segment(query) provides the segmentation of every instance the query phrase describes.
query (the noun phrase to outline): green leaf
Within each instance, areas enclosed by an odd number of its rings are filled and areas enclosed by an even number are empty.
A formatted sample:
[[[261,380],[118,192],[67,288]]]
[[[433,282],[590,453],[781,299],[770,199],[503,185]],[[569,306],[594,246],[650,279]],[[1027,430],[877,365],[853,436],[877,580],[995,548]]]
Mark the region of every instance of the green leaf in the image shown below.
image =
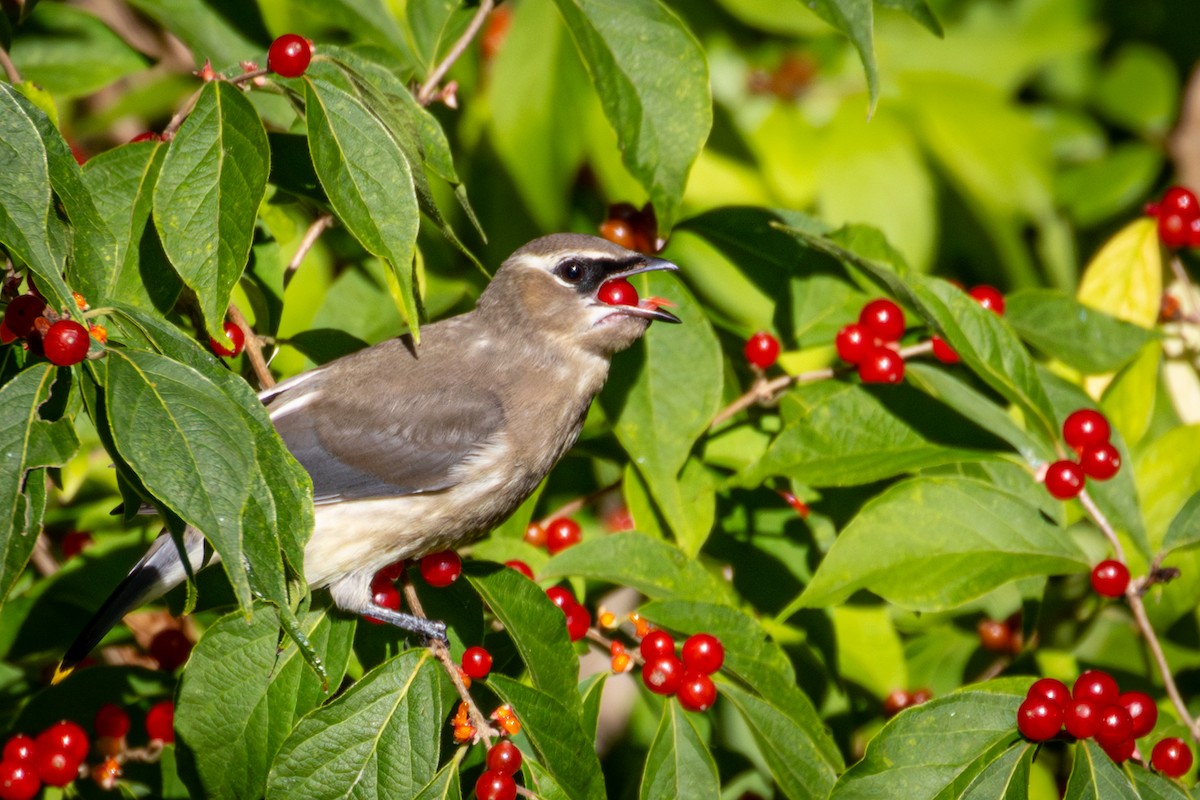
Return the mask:
[[[464,575],[506,628],[530,673],[534,686],[578,710],[578,661],[567,635],[562,611],[554,606],[538,586],[515,570],[491,565],[468,564]]]
[[[284,743],[272,767],[267,786],[267,798],[364,798],[413,797],[432,780],[438,767],[441,729],[445,721],[440,682],[444,680],[440,667],[426,647],[407,650],[368,673],[338,698],[307,715]]]
[[[839,603],[859,589],[867,589],[901,607],[924,611],[951,609],[1021,577],[1087,571],[1089,564],[1086,556],[1062,529],[1048,522],[1034,503],[976,479],[957,477],[922,477],[899,483],[867,503],[836,540],[800,599],[800,607],[822,607]]]
[[[813,0],[805,4],[812,11],[833,27],[847,36],[859,54],[866,74],[869,93],[868,116],[873,113],[878,99],[880,90],[877,64],[874,51],[873,30],[874,25],[872,0]]]
[[[733,597],[730,588],[675,546],[642,533],[630,531],[586,540],[555,555],[538,573],[540,578],[584,577],[630,587],[653,599],[664,598],[732,603]]]
[[[75,260],[74,274],[78,289],[96,306],[115,301],[149,310],[172,308],[182,287],[178,278],[167,262],[155,258],[160,248],[146,246],[146,240],[157,238],[157,232],[148,226],[154,190],[167,150],[163,145],[146,142],[115,148],[90,159],[84,168],[83,179],[94,200],[99,215],[114,237],[114,255],[110,269],[103,263]],[[77,228],[77,235],[88,236],[87,230]]]
[[[1127,773],[1132,775],[1133,783],[1140,800],[1191,800],[1192,795],[1181,786],[1179,782],[1169,779],[1138,764],[1129,763],[1126,767]]]
[[[221,80],[205,84],[194,108],[169,146],[154,192],[153,207],[155,223],[166,254],[184,282],[197,294],[207,329],[212,336],[220,335],[231,291],[241,277],[249,257],[259,205],[264,195],[269,168],[269,147],[265,131],[255,108],[239,88]]]
[[[625,165],[649,194],[662,228],[668,231],[676,219],[688,173],[704,144],[712,124],[711,95],[708,70],[703,48],[679,18],[659,0],[630,0],[617,4],[600,0],[555,0],[587,69],[607,117],[616,132]]]
[[[255,19],[251,25],[247,19],[237,19],[237,7],[220,7],[201,0],[131,0],[131,5],[152,18],[181,39],[191,51],[197,67],[206,59],[219,67],[233,67],[243,60],[265,61],[265,50],[245,35],[256,28],[261,28],[261,19]],[[248,5],[239,10],[245,15],[257,18],[257,7]]]
[[[23,571],[33,549],[40,529],[40,514],[27,493],[33,490],[26,483],[46,480],[40,467],[58,466],[66,462],[80,446],[70,419],[45,420],[41,415],[60,371],[51,365],[29,367],[0,387],[0,519],[4,519],[0,526],[0,605]]]
[[[823,756],[814,741],[814,737],[827,738],[823,730],[803,725],[778,704],[782,696],[766,694],[760,697],[726,681],[719,681],[719,697],[729,700],[737,709],[746,722],[770,769],[772,776],[785,796],[794,800],[824,800],[828,795],[841,768],[840,757],[833,763]],[[764,693],[773,687],[763,687]]]
[[[259,797],[265,792],[271,762],[301,717],[320,705],[326,696],[319,677],[307,667],[296,646],[280,647],[280,621],[278,609],[258,604],[248,625],[242,613],[227,614],[205,632],[192,654],[181,683],[176,720],[181,746],[192,773],[194,795],[209,797]],[[355,621],[332,616],[326,607],[301,613],[300,625],[323,660],[333,687],[339,685],[348,663]]]
[[[662,705],[662,714],[659,726],[645,759],[645,767],[639,793],[640,800],[656,800],[668,798],[720,798],[721,788],[716,765],[689,715],[677,702],[667,699]]]
[[[538,759],[547,769],[553,778],[573,800],[601,800],[605,797],[604,780],[591,736],[582,728],[577,694],[573,688],[570,695],[576,702],[575,708],[568,707],[559,697],[523,685],[503,675],[493,673],[488,680],[488,684],[504,702],[511,706],[525,733],[537,752]]]
[[[995,453],[940,444],[934,438],[945,435],[945,417],[934,418],[928,403],[916,393],[903,394],[894,387],[869,387],[835,381],[821,381],[795,387],[779,403],[786,427],[774,438],[765,456],[737,481],[748,486],[760,484],[775,474],[816,486],[848,486],[873,482],[924,468],[963,461],[995,458]]]
[[[1031,678],[1008,678],[972,686],[909,709],[894,718],[868,743],[865,756],[840,778],[829,800],[854,800],[879,797],[966,798],[1024,798],[1028,783],[1014,787],[1013,778],[1026,773],[1034,746],[1023,742],[1016,731],[1015,716]]]
[[[52,240],[53,224],[57,219],[51,213],[51,184],[45,144],[39,132],[39,120],[47,122],[44,113],[36,109],[9,84],[0,83],[0,173],[8,177],[0,183],[0,240],[14,257],[31,268],[38,278],[38,285],[55,307],[65,305],[71,294],[61,276],[65,254],[56,251],[58,245]]]
[[[876,0],[878,5],[899,10],[907,14],[932,33],[939,37],[943,37],[943,29],[938,19],[925,0]]]
[[[1095,374],[1117,370],[1133,359],[1153,334],[1146,329],[1118,319],[1083,305],[1064,293],[1049,289],[1035,289],[1015,292],[1006,297],[1005,318],[1022,338],[1048,355],[1058,359],[1086,374]]]
[[[685,537],[694,553],[708,531],[693,532],[688,517],[692,512],[679,485],[679,476],[697,439],[705,432],[720,403],[723,383],[723,359],[717,337],[698,302],[674,279],[666,278],[670,283],[644,283],[638,290],[645,296],[649,287],[675,302],[682,326],[653,325],[643,338],[643,344],[620,358],[600,399],[606,412],[614,422],[614,432],[647,482],[650,491],[674,531],[691,533]],[[699,485],[692,483],[694,493],[701,494]]]
[[[1127,211],[1150,194],[1163,164],[1163,152],[1152,145],[1141,142],[1126,142],[1116,146],[1101,158],[1065,168],[1056,175],[1056,192],[1058,200],[1078,225],[1089,228]]]
[[[1076,745],[1074,763],[1063,800],[1141,800],[1138,793],[1131,785],[1126,775],[1100,747],[1094,740],[1083,740]]]
[[[42,6],[22,29],[11,50],[12,59],[26,78],[33,81],[62,100],[70,99],[94,93],[121,78],[146,69],[148,61],[92,14],[67,5],[49,3]]]
[[[1195,493],[1185,504],[1172,521],[1162,542],[1162,553],[1167,553],[1194,545],[1200,541],[1200,493]]]
[[[310,151],[317,174],[339,218],[368,251],[386,261],[396,275],[400,288],[400,304],[405,313],[410,331],[417,337],[418,316],[413,265],[419,217],[412,170],[400,147],[380,120],[355,97],[324,80],[307,78],[305,82],[306,112]]]
[[[467,752],[466,748],[460,748],[453,759],[445,764],[415,798],[415,800],[461,800],[462,795],[459,772],[460,760],[459,756]]]
[[[135,471],[156,498],[207,537],[221,557],[242,608],[250,607],[250,587],[243,563],[242,510],[255,479],[255,452],[252,434],[235,403],[196,370],[166,357],[134,349],[109,349],[105,405],[117,452]]]
[[[1163,136],[1174,121],[1179,107],[1179,74],[1167,53],[1146,44],[1135,43],[1122,46],[1095,84],[1094,101],[1099,111],[1110,120],[1149,139]]]

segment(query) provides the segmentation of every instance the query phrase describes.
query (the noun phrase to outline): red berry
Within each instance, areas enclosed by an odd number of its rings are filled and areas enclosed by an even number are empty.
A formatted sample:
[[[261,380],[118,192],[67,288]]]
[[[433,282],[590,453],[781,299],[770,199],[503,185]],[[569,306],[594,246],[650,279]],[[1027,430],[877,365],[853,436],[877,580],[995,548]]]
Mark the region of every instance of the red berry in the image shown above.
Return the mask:
[[[50,362],[58,366],[70,366],[78,363],[86,358],[90,344],[90,339],[87,329],[74,320],[64,319],[52,324],[43,337],[43,350],[46,357]]]
[[[1187,246],[1190,240],[1189,220],[1182,215],[1177,213],[1159,215],[1157,223],[1157,230],[1160,241],[1166,248],[1174,250]]]
[[[714,683],[708,675],[685,670],[684,677],[676,695],[685,711],[702,712],[708,710],[715,702],[717,691]]]
[[[3,319],[6,326],[12,334],[19,338],[25,338],[32,332],[36,318],[43,315],[46,309],[46,302],[40,297],[33,294],[25,294],[13,298],[5,308]]]
[[[373,604],[381,608],[393,610],[399,610],[401,603],[401,597],[397,588],[387,580],[380,581],[378,574],[373,584]],[[367,614],[363,616],[368,623],[379,625],[384,621]]]
[[[1193,761],[1193,754],[1183,740],[1175,737],[1169,737],[1161,740],[1155,744],[1151,757],[1151,765],[1160,772],[1169,777],[1178,778],[1184,775],[1191,768]]]
[[[1076,700],[1089,700],[1097,704],[1102,710],[1106,707],[1116,703],[1120,693],[1116,681],[1108,674],[1100,670],[1088,670],[1081,674],[1075,682],[1071,696]]]
[[[559,586],[552,586],[546,590],[546,595],[558,608],[563,609],[570,605],[577,604],[573,594],[569,589]]]
[[[986,650],[993,652],[1008,652],[1012,645],[1012,632],[1008,625],[1002,621],[984,618],[977,623],[977,631],[981,646]]]
[[[163,701],[151,707],[146,717],[145,725],[147,733],[151,740],[157,740],[167,743],[174,743],[173,721],[174,713],[174,706],[172,701]]]
[[[968,292],[969,296],[976,300],[983,308],[992,311],[998,315],[1003,316],[1005,309],[1005,300],[1003,294],[997,289],[991,286],[985,285],[981,285],[973,288]]]
[[[190,639],[180,630],[176,628],[167,628],[158,632],[151,641],[149,648],[150,655],[158,661],[160,668],[167,671],[174,671],[185,663],[190,655],[193,645]]]
[[[72,558],[77,555],[93,543],[93,539],[89,531],[71,531],[64,536],[60,544],[60,550],[65,560]]]
[[[0,800],[32,800],[41,788],[41,783],[32,765],[4,760],[0,765]]]
[[[1017,725],[1021,734],[1032,741],[1045,741],[1056,735],[1062,727],[1064,716],[1062,708],[1051,700],[1040,697],[1027,697],[1020,706],[1017,713]]]
[[[1072,700],[1071,692],[1063,682],[1052,678],[1041,678],[1033,683],[1027,693],[1027,697],[1039,696],[1050,700],[1066,710]]]
[[[311,60],[312,54],[312,45],[307,39],[296,34],[290,33],[276,38],[270,46],[268,53],[267,66],[269,70],[283,77],[294,78],[303,75]]]
[[[912,692],[910,696],[910,705],[919,705],[928,702],[932,699],[933,695],[932,691],[927,688],[921,688]]]
[[[955,350],[939,336],[935,335],[931,337],[933,355],[941,362],[947,364],[957,364],[961,359]]]
[[[552,555],[557,553],[580,542],[582,535],[581,527],[571,518],[558,517],[546,525],[546,549]]]
[[[1122,706],[1114,703],[1101,708],[1097,720],[1096,740],[1103,746],[1114,747],[1120,744],[1125,740],[1132,738],[1132,719],[1128,711]]]
[[[1124,595],[1130,582],[1130,574],[1126,565],[1114,560],[1106,560],[1096,564],[1091,573],[1091,583],[1095,592],[1103,597],[1116,598]]]
[[[835,344],[838,355],[842,360],[852,364],[859,364],[874,345],[873,338],[863,326],[857,323],[851,323],[840,329],[835,339]]]
[[[1181,186],[1171,186],[1164,194],[1159,205],[1159,214],[1166,213],[1178,213],[1186,219],[1192,219],[1200,217],[1200,205],[1195,194],[1190,190]]]
[[[580,604],[575,603],[567,606],[563,609],[566,616],[567,629],[569,637],[572,642],[578,641],[586,635],[592,624],[590,612]]]
[[[78,764],[82,762],[87,756],[90,746],[86,732],[77,724],[70,721],[64,720],[54,724],[40,733],[35,740],[35,753],[40,754],[46,752],[58,752],[65,753]]]
[[[30,765],[33,761],[35,753],[35,744],[32,738],[23,734],[18,734],[11,737],[4,745],[2,760],[8,762]]]
[[[466,649],[461,660],[462,670],[473,680],[481,680],[489,674],[493,663],[492,656],[485,648],[478,646],[473,646]]]
[[[698,633],[691,636],[684,642],[681,652],[681,659],[689,672],[711,675],[720,669],[723,663],[725,654],[723,646],[717,637],[707,633]]]
[[[675,643],[670,634],[662,630],[653,630],[645,635],[642,639],[639,648],[639,652],[645,661],[667,657],[675,657]]]
[[[906,320],[903,312],[897,304],[888,299],[877,299],[867,303],[860,313],[858,323],[865,329],[867,333],[883,342],[896,342],[902,337],[906,327]]]
[[[1135,691],[1130,691],[1121,694],[1118,699],[1118,704],[1125,708],[1130,715],[1132,722],[1132,738],[1136,739],[1145,736],[1153,730],[1157,722],[1158,716],[1158,709],[1152,698],[1143,692]]]
[[[526,577],[532,580],[534,576],[533,572],[530,566],[523,561],[514,559],[505,562],[505,566],[514,569]]]
[[[399,579],[404,572],[406,565],[405,560],[400,560],[383,568],[376,573],[375,580],[380,581],[394,582]]]
[[[1112,745],[1106,745],[1101,743],[1101,747],[1105,752],[1115,763],[1120,764],[1132,757],[1136,746],[1135,740],[1131,737]]]
[[[35,766],[37,776],[43,783],[60,787],[65,786],[75,780],[78,774],[81,761],[73,758],[66,752],[51,750],[43,751],[39,749],[36,755]]]
[[[910,695],[906,690],[900,689],[895,689],[883,700],[883,709],[886,716],[891,717],[908,707],[912,704]]]
[[[245,337],[244,333],[240,327],[231,321],[226,321],[223,325],[223,331],[233,346],[229,346],[213,337],[209,338],[210,349],[220,357],[235,357],[241,353],[244,347]]]
[[[1107,480],[1113,477],[1119,471],[1121,464],[1120,452],[1109,441],[1097,444],[1091,444],[1084,447],[1080,454],[1080,465],[1086,476],[1098,480]]]
[[[625,278],[617,278],[606,281],[602,284],[597,292],[597,300],[608,305],[636,306],[639,301],[638,292]]]
[[[517,793],[516,783],[510,775],[489,769],[482,773],[476,782],[475,789],[478,800],[515,800]]]
[[[1064,717],[1064,726],[1068,733],[1080,740],[1091,738],[1095,735],[1099,727],[1099,708],[1092,701],[1085,700],[1072,701]]]
[[[632,224],[627,220],[609,218],[601,224],[599,229],[602,237],[627,249],[634,250],[637,244]]]
[[[19,338],[14,334],[12,333],[3,319],[0,319],[0,344],[9,344]]]
[[[1099,411],[1084,408],[1073,412],[1063,421],[1063,433],[1064,439],[1068,445],[1078,451],[1090,444],[1099,444],[1108,442],[1111,435],[1111,428],[1105,416]]]
[[[486,768],[491,771],[506,775],[514,775],[520,768],[523,758],[519,748],[509,740],[505,739],[498,742],[489,749],[486,758]]]
[[[1187,246],[1191,248],[1200,248],[1200,217],[1192,219],[1188,224],[1187,229],[1188,234]]]
[[[544,528],[535,522],[530,522],[523,537],[523,541],[536,548],[540,548],[546,546],[546,533]]]
[[[97,737],[123,738],[130,729],[130,719],[128,714],[120,707],[114,704],[104,704],[97,712],[92,726]]]
[[[904,360],[896,351],[884,346],[872,346],[858,364],[858,373],[863,383],[887,383],[892,384],[899,383],[904,377]]]
[[[129,140],[129,143],[135,143],[147,141],[151,141],[156,142],[161,140],[161,136],[156,132],[150,131],[146,131],[136,135]]]
[[[1082,468],[1075,462],[1064,460],[1053,462],[1048,468],[1044,480],[1047,489],[1053,497],[1062,500],[1067,500],[1078,496],[1084,487],[1085,478]]]
[[[745,358],[751,364],[761,369],[767,369],[776,363],[781,349],[779,340],[769,333],[761,331],[756,333],[747,340],[744,347]]]
[[[419,567],[421,575],[429,585],[438,588],[449,586],[460,577],[462,570],[462,562],[457,553],[451,550],[447,550],[426,555],[421,559]]]
[[[651,691],[661,695],[668,696],[676,694],[683,683],[685,670],[681,661],[672,655],[646,660],[643,666],[642,677],[644,685]]]

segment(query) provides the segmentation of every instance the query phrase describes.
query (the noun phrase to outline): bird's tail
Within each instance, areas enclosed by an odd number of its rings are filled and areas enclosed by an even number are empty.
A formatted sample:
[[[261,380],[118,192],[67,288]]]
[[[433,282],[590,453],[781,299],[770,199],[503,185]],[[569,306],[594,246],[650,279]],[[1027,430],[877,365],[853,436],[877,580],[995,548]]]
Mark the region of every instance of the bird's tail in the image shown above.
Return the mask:
[[[180,556],[180,549],[169,534],[163,533],[152,544],[147,552],[105,601],[84,627],[67,650],[52,679],[52,684],[63,681],[126,613],[162,595],[186,579],[187,572]],[[197,571],[206,563],[211,552],[206,546],[203,535],[189,526],[181,539],[193,572]]]

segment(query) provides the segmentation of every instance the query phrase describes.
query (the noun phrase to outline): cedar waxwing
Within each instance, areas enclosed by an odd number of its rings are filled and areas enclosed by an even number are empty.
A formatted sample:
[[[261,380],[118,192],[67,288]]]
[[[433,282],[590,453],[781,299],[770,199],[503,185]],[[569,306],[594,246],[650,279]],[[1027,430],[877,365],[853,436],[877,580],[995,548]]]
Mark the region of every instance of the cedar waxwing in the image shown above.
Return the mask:
[[[398,561],[461,546],[487,533],[518,508],[575,442],[590,405],[607,378],[611,355],[632,345],[654,320],[676,323],[680,320],[645,299],[638,305],[607,305],[596,298],[603,282],[651,270],[677,270],[677,266],[589,235],[555,234],[526,243],[505,261],[470,312],[422,327],[419,347],[405,334],[288,379],[259,395],[284,443],[313,479],[315,526],[304,553],[304,573],[312,588],[328,587],[337,606],[353,614],[366,614],[428,638],[445,638],[445,624],[374,605],[371,583],[377,571]],[[187,578],[179,549],[169,535],[161,535],[80,633],[63,658],[54,682],[66,676],[128,611],[167,592]],[[212,560],[212,552],[196,529],[187,528],[182,543],[194,572]]]

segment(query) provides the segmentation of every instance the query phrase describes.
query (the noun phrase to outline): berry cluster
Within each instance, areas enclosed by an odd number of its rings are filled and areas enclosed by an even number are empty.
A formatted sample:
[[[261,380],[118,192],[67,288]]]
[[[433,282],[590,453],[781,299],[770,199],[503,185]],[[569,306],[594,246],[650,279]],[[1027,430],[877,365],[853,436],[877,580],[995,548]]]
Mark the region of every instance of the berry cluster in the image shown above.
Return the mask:
[[[520,768],[523,760],[520,750],[510,740],[501,740],[489,749],[486,758],[486,769],[478,778],[475,787],[478,800],[514,800],[517,794],[517,787],[513,777]]]
[[[1078,461],[1067,459],[1058,460],[1048,466],[1044,478],[1045,486],[1052,496],[1061,500],[1073,499],[1084,489],[1086,478],[1105,480],[1112,478],[1118,471],[1121,465],[1120,453],[1110,441],[1111,431],[1110,424],[1101,412],[1090,409],[1080,409],[1070,414],[1063,423],[1064,442],[1078,454]]]
[[[1157,218],[1157,230],[1161,243],[1169,249],[1190,248],[1200,248],[1200,203],[1193,192],[1181,186],[1173,186],[1166,191],[1159,203],[1147,205],[1145,210],[1148,215]]]
[[[909,707],[923,704],[932,699],[933,695],[931,690],[927,688],[922,688],[910,692],[903,689],[895,689],[883,700],[883,709],[886,716],[891,717]]]
[[[64,720],[49,726],[34,738],[20,733],[10,737],[5,744],[0,762],[0,800],[30,800],[45,786],[65,787],[83,774],[89,774],[102,788],[111,789],[121,773],[120,765],[126,752],[125,739],[131,728],[130,716],[123,708],[107,703],[99,709],[93,721],[94,741],[90,740],[85,730],[75,722]],[[170,701],[164,701],[150,708],[145,719],[146,732],[152,742],[170,743],[174,741],[173,721],[174,707]],[[100,765],[90,771],[86,769],[86,762],[93,745],[103,758]]]
[[[685,641],[678,657],[675,652],[675,641],[666,631],[652,630],[642,638],[639,651],[643,660],[642,681],[651,692],[666,696],[676,695],[684,709],[698,712],[707,710],[715,702],[717,691],[710,675],[719,670],[724,661],[724,649],[719,639],[707,633],[695,633]]]
[[[1118,764],[1128,760],[1134,753],[1137,739],[1149,734],[1157,724],[1158,710],[1152,699],[1142,692],[1132,691],[1121,693],[1117,683],[1109,674],[1099,670],[1088,670],[1080,675],[1070,691],[1061,681],[1050,678],[1039,679],[1030,688],[1017,713],[1017,723],[1020,733],[1028,739],[1038,742],[1049,740],[1063,731],[1078,740],[1094,738],[1104,751]]]
[[[560,586],[553,586],[546,590],[547,597],[564,613],[569,637],[572,642],[579,641],[586,635],[592,624],[592,618],[590,612],[577,601],[571,590]]]
[[[31,282],[30,292],[13,297],[4,308],[3,318],[0,322],[0,343],[6,344],[19,339],[26,339],[26,347],[36,352],[40,351],[48,361],[58,366],[71,366],[84,360],[88,355],[92,337],[102,342],[107,340],[107,332],[101,325],[92,325],[90,330],[65,314],[59,314],[52,310]],[[80,310],[87,310],[87,304],[81,295],[75,294],[75,300]]]
[[[552,556],[580,542],[582,538],[582,530],[580,525],[568,517],[556,517],[544,526],[532,521],[527,528],[524,538],[525,542],[537,548],[545,548]]]
[[[887,299],[876,299],[867,303],[861,310],[858,321],[845,326],[839,331],[835,339],[835,345],[840,359],[856,366],[861,380],[865,383],[899,383],[904,377],[904,360],[897,351],[896,347],[906,328],[905,315],[898,305]]]
[[[1019,612],[1009,616],[1005,621],[987,618],[981,619],[977,624],[977,631],[982,648],[991,652],[1004,653],[1015,655],[1022,651],[1024,644],[1021,616]]]
[[[618,203],[609,206],[607,219],[598,227],[602,237],[627,249],[649,254],[660,253],[666,245],[666,239],[659,238],[656,215],[650,203],[646,203],[640,210],[629,203]]]

